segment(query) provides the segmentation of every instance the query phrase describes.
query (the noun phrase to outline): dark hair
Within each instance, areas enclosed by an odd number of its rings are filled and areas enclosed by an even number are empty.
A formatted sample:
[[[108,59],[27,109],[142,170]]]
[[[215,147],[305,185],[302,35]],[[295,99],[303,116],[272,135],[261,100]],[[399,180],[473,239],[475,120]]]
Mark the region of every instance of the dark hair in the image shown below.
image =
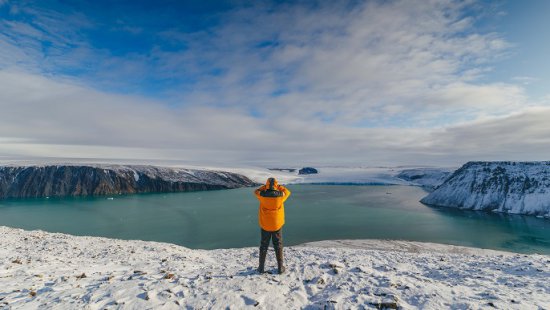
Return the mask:
[[[261,191],[260,192],[260,196],[265,197],[281,197],[283,196],[283,192],[281,191],[269,189]]]
[[[268,186],[269,187],[261,191],[260,192],[260,196],[265,197],[281,197],[283,196],[283,192],[280,191],[275,189],[275,178],[268,178],[267,182]]]

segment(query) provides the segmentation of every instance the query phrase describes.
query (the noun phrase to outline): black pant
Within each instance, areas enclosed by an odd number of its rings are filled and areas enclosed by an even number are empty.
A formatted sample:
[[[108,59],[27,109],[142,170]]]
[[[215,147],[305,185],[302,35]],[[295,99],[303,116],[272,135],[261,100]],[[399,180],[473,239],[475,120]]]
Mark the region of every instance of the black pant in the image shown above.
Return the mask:
[[[280,229],[272,232],[261,229],[261,240],[260,251],[267,251],[269,246],[270,240],[271,239],[272,239],[274,248],[277,253],[280,248],[282,251],[283,245],[282,232],[282,228]]]

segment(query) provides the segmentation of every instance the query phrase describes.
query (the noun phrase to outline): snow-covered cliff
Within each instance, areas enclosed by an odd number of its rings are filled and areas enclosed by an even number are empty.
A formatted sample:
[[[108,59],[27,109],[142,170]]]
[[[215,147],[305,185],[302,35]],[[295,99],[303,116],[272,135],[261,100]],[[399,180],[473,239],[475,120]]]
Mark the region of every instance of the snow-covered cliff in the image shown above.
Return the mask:
[[[517,214],[523,214],[550,217],[550,162],[469,162],[459,169],[434,191],[420,201],[428,205],[447,207],[453,207],[476,210],[484,210]]]
[[[205,190],[227,189],[256,185],[253,181],[242,175],[229,172],[149,166],[111,165],[39,165],[35,166],[0,166],[0,198],[14,198],[60,196],[75,196],[159,192],[175,192]]]

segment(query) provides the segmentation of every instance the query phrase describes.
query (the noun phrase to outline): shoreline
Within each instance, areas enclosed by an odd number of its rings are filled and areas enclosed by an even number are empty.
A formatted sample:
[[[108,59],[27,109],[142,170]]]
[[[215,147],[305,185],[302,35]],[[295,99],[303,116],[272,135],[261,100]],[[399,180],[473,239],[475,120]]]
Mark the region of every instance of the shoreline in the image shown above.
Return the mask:
[[[317,308],[344,308],[396,306],[406,309],[436,309],[457,307],[522,309],[527,307],[545,309],[550,305],[550,256],[535,254],[528,255],[471,248],[414,242],[373,240],[347,241],[323,241],[284,248],[287,271],[284,275],[256,274],[257,248],[243,248],[208,250],[194,250],[172,244],[149,241],[111,239],[99,237],[86,237],[40,231],[28,231],[0,226],[0,308],[16,309],[25,308],[77,308],[88,307],[92,309],[147,308],[247,308],[271,309],[312,307]],[[275,270],[275,260],[270,249],[266,268],[269,272]]]
[[[425,252],[436,253],[468,254],[477,255],[541,255],[550,257],[550,253],[540,252],[516,252],[512,250],[485,248],[472,246],[433,242],[429,241],[420,241],[401,239],[370,239],[333,239],[310,241],[291,245],[285,244],[285,247],[302,248],[338,248],[364,250],[391,251],[413,253],[421,253]],[[74,234],[63,232],[54,232],[41,229],[30,229],[0,224],[0,232],[2,228],[32,233],[34,232],[54,235],[59,234],[79,238],[93,238],[111,240],[118,240],[126,242],[148,242],[181,247],[189,250],[206,251],[241,249],[257,249],[257,245],[248,246],[228,247],[206,248],[196,248],[172,242],[142,239],[127,239],[107,236],[103,236],[84,234]]]
[[[550,255],[538,253],[524,253],[508,251],[448,244],[440,243],[390,239],[336,239],[332,240],[325,240],[306,242],[284,247],[291,248],[337,248],[363,250],[384,251],[391,251],[411,253],[446,253],[457,254],[486,255],[535,255],[550,256]],[[0,234],[3,229],[10,230],[22,233],[34,233],[44,235],[54,235],[68,236],[76,238],[88,238],[102,240],[113,240],[125,242],[137,242],[156,243],[163,245],[174,246],[193,251],[206,251],[227,250],[250,249],[257,249],[257,246],[250,246],[226,248],[203,249],[201,248],[191,248],[174,243],[150,240],[132,239],[125,239],[88,235],[75,235],[67,233],[57,232],[51,232],[40,229],[27,229],[0,225]]]

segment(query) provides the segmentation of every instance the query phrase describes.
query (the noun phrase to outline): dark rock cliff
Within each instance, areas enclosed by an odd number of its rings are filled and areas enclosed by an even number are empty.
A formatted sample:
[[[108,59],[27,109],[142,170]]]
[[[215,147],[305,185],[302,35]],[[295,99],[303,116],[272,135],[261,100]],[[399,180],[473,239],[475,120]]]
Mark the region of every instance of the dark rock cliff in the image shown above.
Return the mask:
[[[4,166],[0,167],[0,199],[11,198],[77,196],[164,192],[179,192],[209,190],[228,189],[251,186],[256,184],[246,177],[235,173],[217,171],[171,168],[147,166],[130,166],[112,165],[108,166],[66,165],[50,165],[48,166]]]

